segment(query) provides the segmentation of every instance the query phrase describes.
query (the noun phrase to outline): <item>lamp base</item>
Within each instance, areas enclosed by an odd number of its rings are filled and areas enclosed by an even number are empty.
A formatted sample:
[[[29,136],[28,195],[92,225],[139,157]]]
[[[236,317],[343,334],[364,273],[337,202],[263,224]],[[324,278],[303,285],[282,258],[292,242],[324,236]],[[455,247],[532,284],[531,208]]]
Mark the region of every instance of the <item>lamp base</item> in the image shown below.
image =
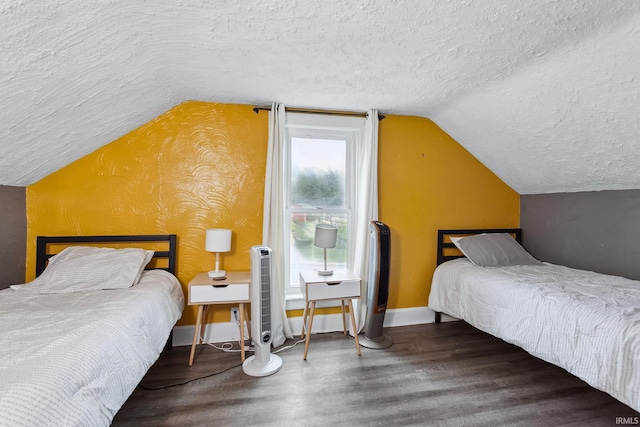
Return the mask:
[[[224,280],[226,277],[226,271],[222,270],[212,270],[208,272],[208,276],[214,280]]]
[[[318,275],[323,276],[329,276],[333,275],[333,270],[319,270],[317,271]]]

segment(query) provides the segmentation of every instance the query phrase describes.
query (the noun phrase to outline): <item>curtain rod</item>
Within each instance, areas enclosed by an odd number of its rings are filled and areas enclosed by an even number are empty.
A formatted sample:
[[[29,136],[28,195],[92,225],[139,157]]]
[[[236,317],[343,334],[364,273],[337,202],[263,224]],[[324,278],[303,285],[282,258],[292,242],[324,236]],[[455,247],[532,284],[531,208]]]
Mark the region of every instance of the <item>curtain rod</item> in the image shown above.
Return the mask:
[[[290,112],[313,114],[336,115],[357,117],[361,117],[366,118],[369,113],[363,112],[344,111],[334,110],[311,109],[305,108],[285,107],[285,111]],[[266,111],[270,111],[272,107],[264,106],[257,106],[253,108],[254,113],[258,113],[262,110]],[[386,116],[378,114],[378,120],[383,120]]]

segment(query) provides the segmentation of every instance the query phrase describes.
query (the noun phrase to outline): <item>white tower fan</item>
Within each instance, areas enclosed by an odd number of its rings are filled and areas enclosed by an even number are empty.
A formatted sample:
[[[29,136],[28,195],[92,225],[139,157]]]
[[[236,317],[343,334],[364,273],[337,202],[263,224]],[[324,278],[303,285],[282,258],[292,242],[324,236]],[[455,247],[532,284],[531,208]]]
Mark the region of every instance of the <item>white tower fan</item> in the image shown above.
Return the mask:
[[[272,252],[269,247],[256,245],[250,249],[251,267],[251,330],[255,348],[255,353],[244,361],[242,368],[247,375],[254,376],[267,376],[275,373],[282,367],[282,360],[279,356],[271,354],[272,333],[271,328],[271,299],[273,278],[272,269]]]
[[[387,304],[389,288],[391,237],[389,226],[379,221],[371,221],[370,225],[369,274],[367,304],[367,311],[364,330],[364,336],[359,339],[360,345],[372,349],[382,349],[390,347],[393,342],[392,338],[383,332],[383,325]]]

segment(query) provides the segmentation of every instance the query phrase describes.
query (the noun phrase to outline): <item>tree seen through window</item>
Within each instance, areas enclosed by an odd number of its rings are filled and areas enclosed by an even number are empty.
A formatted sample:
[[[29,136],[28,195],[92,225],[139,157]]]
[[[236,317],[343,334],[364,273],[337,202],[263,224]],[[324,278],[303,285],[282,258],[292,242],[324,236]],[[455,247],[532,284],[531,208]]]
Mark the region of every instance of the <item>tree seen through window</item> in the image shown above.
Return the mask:
[[[293,186],[292,195],[292,201],[293,205],[302,205],[327,208],[335,208],[342,207],[344,199],[344,176],[336,171],[330,171],[322,173],[314,171],[305,170],[299,174]]]

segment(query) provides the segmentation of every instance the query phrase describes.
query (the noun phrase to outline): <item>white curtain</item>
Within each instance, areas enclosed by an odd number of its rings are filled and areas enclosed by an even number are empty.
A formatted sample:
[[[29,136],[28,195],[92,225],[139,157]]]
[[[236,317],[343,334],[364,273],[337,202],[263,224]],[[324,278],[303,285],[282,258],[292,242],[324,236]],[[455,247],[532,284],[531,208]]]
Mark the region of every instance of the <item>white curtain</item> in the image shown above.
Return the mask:
[[[370,222],[378,219],[378,134],[379,118],[377,110],[369,110],[365,122],[364,133],[356,152],[357,156],[357,201],[354,214],[354,222],[356,226],[356,236],[354,256],[354,271],[361,279],[361,299],[354,301],[354,310],[359,332],[364,326],[367,309],[367,297],[368,293]],[[352,329],[351,334],[357,333]]]
[[[283,179],[285,156],[285,105],[273,103],[269,116],[269,132],[264,199],[263,240],[262,244],[272,249],[272,263],[274,280],[271,315],[272,325],[273,346],[277,347],[283,344],[286,338],[293,338],[286,315],[285,294],[285,268],[284,260],[285,248],[284,229],[285,203],[283,191]]]

